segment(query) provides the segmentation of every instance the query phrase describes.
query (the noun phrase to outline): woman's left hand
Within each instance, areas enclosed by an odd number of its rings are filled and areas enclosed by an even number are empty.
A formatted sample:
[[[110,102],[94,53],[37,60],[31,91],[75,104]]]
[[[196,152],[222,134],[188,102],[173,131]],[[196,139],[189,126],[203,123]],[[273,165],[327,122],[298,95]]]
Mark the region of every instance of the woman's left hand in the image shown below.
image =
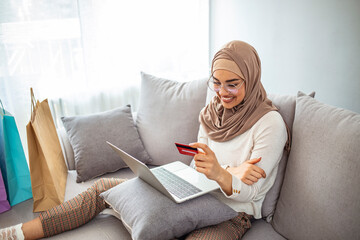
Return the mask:
[[[201,143],[191,143],[190,146],[195,148],[199,148],[204,151],[203,152],[199,151],[199,153],[194,156],[195,165],[197,171],[206,175],[206,177],[212,180],[218,181],[219,177],[221,177],[222,172],[223,169],[218,162],[214,152],[205,144]]]

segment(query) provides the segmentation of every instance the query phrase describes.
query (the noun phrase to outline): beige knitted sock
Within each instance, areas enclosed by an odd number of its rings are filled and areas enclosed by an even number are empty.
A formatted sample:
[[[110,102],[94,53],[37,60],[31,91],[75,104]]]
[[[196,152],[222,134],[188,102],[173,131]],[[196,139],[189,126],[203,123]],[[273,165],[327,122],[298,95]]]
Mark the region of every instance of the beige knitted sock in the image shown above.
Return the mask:
[[[20,224],[9,227],[8,228],[0,229],[0,240],[24,240],[24,236],[23,232],[21,228],[22,228],[22,223]]]

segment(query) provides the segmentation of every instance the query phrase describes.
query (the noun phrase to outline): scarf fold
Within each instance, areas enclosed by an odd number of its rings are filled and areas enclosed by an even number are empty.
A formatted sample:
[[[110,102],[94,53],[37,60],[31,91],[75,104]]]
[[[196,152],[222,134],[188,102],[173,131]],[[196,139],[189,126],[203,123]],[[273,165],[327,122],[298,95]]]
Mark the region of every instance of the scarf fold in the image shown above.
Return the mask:
[[[241,41],[232,41],[227,44],[215,54],[212,62],[211,73],[214,73],[214,63],[220,59],[226,59],[235,62],[241,71],[245,82],[245,96],[243,101],[239,104],[231,109],[224,108],[218,96],[215,96],[205,108],[200,112],[199,120],[211,140],[222,142],[228,141],[240,135],[248,130],[262,117],[269,112],[278,110],[267,97],[266,92],[260,80],[261,76],[261,63],[258,55],[255,49],[250,45]],[[289,129],[286,125],[288,134],[288,140],[285,147],[288,152],[290,149],[290,134]]]

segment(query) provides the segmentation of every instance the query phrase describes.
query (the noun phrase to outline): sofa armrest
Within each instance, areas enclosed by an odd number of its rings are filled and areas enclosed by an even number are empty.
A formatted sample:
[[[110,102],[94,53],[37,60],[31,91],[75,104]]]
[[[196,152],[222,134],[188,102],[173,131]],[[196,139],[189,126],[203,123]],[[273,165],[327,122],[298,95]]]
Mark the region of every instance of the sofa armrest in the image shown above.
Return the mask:
[[[64,157],[66,163],[68,168],[68,170],[75,170],[75,166],[74,153],[68,137],[66,131],[64,127],[60,127],[62,128],[57,129],[57,131],[60,141],[60,143]]]

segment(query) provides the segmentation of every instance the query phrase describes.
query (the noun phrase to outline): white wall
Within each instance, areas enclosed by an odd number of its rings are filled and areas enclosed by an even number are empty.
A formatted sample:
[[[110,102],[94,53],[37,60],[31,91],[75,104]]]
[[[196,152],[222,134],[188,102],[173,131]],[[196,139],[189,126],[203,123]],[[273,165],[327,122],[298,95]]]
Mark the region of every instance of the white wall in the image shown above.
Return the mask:
[[[360,0],[304,0],[300,1],[292,0],[210,0],[210,60],[219,48],[227,42],[236,39],[245,41],[256,47],[262,62],[262,81],[267,92],[272,93],[295,95],[298,90],[306,92],[316,91],[316,99],[332,105],[352,110],[360,113]]]

